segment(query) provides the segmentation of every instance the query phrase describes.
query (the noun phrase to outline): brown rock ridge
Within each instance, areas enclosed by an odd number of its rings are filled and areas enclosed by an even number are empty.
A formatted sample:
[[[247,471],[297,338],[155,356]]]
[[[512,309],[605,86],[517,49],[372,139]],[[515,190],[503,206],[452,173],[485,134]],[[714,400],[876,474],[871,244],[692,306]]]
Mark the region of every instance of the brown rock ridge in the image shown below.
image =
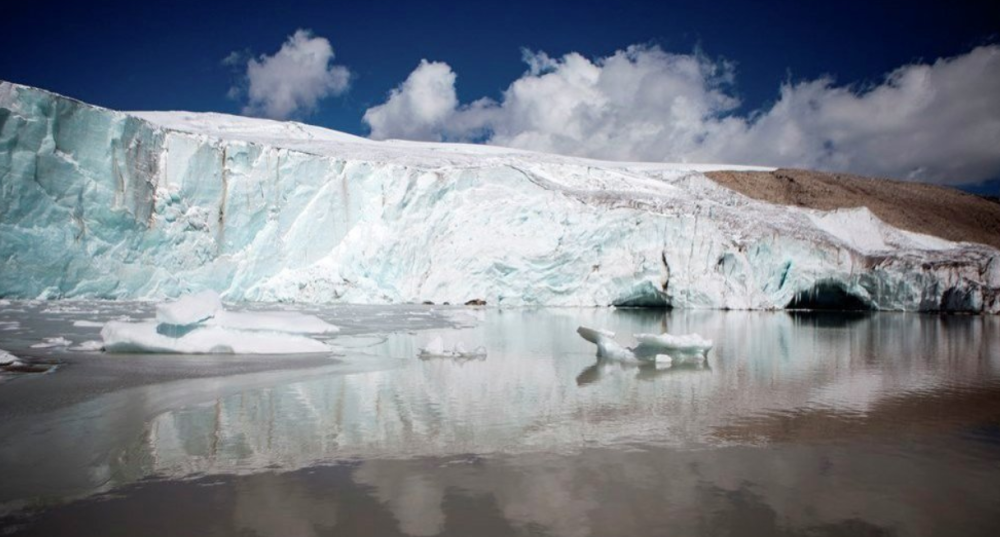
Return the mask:
[[[948,240],[974,242],[1000,248],[1000,203],[954,189],[935,185],[884,179],[875,179],[845,174],[793,169],[779,169],[772,172],[742,171],[719,171],[705,173],[709,178],[721,185],[752,198],[772,203],[824,210],[865,206],[881,220],[904,230],[937,236]]]

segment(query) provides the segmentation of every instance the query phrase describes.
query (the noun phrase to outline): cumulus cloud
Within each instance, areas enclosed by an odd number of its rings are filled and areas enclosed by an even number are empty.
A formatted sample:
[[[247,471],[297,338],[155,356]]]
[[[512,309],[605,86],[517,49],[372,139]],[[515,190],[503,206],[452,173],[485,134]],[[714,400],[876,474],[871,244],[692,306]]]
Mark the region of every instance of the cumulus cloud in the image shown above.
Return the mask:
[[[436,140],[482,140],[492,144],[604,159],[739,163],[814,168],[937,182],[966,183],[998,176],[1000,169],[1000,46],[983,46],[956,57],[904,66],[886,75],[879,83],[861,87],[837,85],[832,78],[783,83],[773,106],[745,114],[735,113],[740,103],[735,91],[734,65],[699,54],[672,54],[654,46],[634,46],[593,61],[573,52],[559,58],[527,51],[522,55],[529,69],[506,89],[499,101],[484,99],[462,106],[455,94],[456,75],[447,64],[423,62],[384,104],[369,109],[365,116],[374,137]]]
[[[397,138],[415,140],[474,140],[489,121],[489,116],[496,104],[487,98],[460,107],[455,88],[456,76],[448,64],[441,62],[429,62],[424,59],[400,86],[392,91],[385,103],[368,109],[362,119],[371,129],[371,137],[375,139]]]
[[[376,139],[392,137],[422,140],[440,139],[449,119],[455,114],[458,103],[455,87],[456,76],[447,63],[422,61],[399,88],[393,90],[385,103],[368,109],[362,119],[371,127],[371,136]]]
[[[326,38],[314,36],[310,31],[300,29],[287,38],[277,53],[254,58],[243,52],[233,52],[223,60],[223,64],[233,66],[245,66],[246,72],[241,85],[230,88],[230,97],[246,95],[247,101],[242,110],[242,114],[279,119],[286,119],[310,114],[315,110],[319,101],[327,97],[343,94],[349,87],[351,74],[348,68],[333,64],[334,50]]]

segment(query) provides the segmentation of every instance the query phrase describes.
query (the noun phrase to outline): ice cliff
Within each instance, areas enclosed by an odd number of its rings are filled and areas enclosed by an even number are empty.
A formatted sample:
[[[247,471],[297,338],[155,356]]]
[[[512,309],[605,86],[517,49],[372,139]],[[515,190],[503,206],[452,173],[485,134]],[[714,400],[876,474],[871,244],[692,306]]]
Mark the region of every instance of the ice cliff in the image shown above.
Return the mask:
[[[486,301],[489,305],[668,305],[674,307],[756,309],[823,306],[910,310],[1000,311],[1000,252],[989,247],[914,234],[883,224],[866,209],[819,212],[755,201],[715,184],[700,172],[735,167],[601,162],[492,147],[369,140],[305,125],[220,115],[173,112],[122,113],[96,107],[37,89],[0,81],[0,297],[164,298],[210,288],[231,300],[385,303]]]

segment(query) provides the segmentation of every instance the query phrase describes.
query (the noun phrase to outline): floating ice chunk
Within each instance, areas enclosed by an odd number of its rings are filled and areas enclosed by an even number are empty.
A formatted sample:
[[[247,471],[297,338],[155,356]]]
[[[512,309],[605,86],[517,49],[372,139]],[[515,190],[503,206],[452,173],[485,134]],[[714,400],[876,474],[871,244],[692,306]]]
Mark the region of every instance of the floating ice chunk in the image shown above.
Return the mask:
[[[428,343],[426,347],[419,349],[418,355],[421,359],[440,358],[465,359],[485,359],[487,354],[485,347],[480,346],[471,351],[467,351],[462,343],[458,342],[450,349],[446,349],[442,340],[440,337],[435,337]]]
[[[614,338],[615,334],[614,332],[602,329],[596,329],[580,326],[577,331],[579,335],[588,341],[598,345],[603,341]]]
[[[0,321],[0,330],[9,331],[17,330],[21,327],[18,321]]]
[[[636,347],[630,348],[624,347],[614,339],[615,333],[608,331],[580,326],[577,331],[583,338],[597,345],[599,358],[617,361],[630,362],[651,362],[665,365],[678,363],[678,360],[690,362],[690,357],[699,356],[703,358],[712,347],[712,341],[703,338],[697,334],[682,335],[678,336],[667,334],[656,335],[652,334],[633,334],[639,343]]]
[[[444,353],[444,348],[443,341],[441,337],[435,337],[428,343],[426,347],[420,349],[420,354],[436,355],[440,355]]]
[[[4,374],[25,364],[17,358],[17,357],[2,349],[0,349],[0,381],[1,383],[10,376]]]
[[[638,361],[639,359],[631,349],[626,348],[621,345],[614,339],[616,333],[609,331],[600,329],[596,329],[580,326],[577,331],[579,335],[588,341],[597,345],[598,349],[598,356],[605,359],[630,362]]]
[[[104,349],[108,352],[215,354],[225,353],[250,354],[328,353],[332,349],[323,343],[301,334],[335,333],[339,328],[314,316],[293,312],[226,312],[217,293],[207,291],[198,294],[185,296],[175,301],[157,306],[156,321],[136,322],[110,321],[101,331]]]
[[[103,346],[103,342],[98,340],[91,340],[82,342],[79,346],[71,347],[67,350],[76,351],[91,352],[96,351],[100,351]]]
[[[57,364],[40,361],[26,362],[19,359],[15,356],[6,351],[0,349],[0,383],[19,374],[33,374],[48,373],[53,371],[57,368]]]
[[[73,323],[73,327],[94,327],[99,328],[103,327],[105,323],[85,320],[78,320]]]
[[[217,326],[199,326],[176,337],[161,333],[156,322],[144,322],[134,323],[111,321],[101,331],[105,351],[113,353],[168,353],[191,354],[275,354],[328,353],[331,349],[321,342],[302,335],[270,331],[241,330]]]
[[[72,341],[62,337],[51,337],[47,338],[43,338],[43,342],[32,345],[31,348],[42,348],[65,347],[72,345]]]
[[[218,311],[222,310],[222,304],[219,294],[210,290],[183,296],[174,301],[158,304],[156,308],[156,319],[158,323],[179,326],[193,325],[207,320],[215,316]]]
[[[5,350],[0,349],[0,366],[6,366],[17,365],[21,363],[17,357]]]
[[[673,335],[665,333],[660,335],[650,334],[634,334],[635,339],[640,343],[638,349],[645,348],[641,350],[653,349],[671,352],[677,354],[705,354],[712,348],[713,344],[712,340],[704,339],[699,334]]]

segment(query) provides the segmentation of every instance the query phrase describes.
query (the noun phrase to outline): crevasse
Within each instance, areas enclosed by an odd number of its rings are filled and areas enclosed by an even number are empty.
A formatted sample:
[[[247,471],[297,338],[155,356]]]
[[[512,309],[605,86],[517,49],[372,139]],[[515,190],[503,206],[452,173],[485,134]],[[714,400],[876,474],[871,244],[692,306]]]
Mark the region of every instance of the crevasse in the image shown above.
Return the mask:
[[[492,147],[393,141],[375,142],[307,125],[219,115],[176,112],[122,113],[97,107],[37,89],[0,81],[0,296],[26,298],[167,298],[210,288],[230,300],[381,303],[486,301],[489,305],[662,306],[689,308],[768,309],[820,305],[892,310],[1000,311],[1000,252],[984,245],[951,242],[892,228],[863,208],[830,212],[812,211],[755,201],[713,183],[701,172],[735,166],[601,162]]]

